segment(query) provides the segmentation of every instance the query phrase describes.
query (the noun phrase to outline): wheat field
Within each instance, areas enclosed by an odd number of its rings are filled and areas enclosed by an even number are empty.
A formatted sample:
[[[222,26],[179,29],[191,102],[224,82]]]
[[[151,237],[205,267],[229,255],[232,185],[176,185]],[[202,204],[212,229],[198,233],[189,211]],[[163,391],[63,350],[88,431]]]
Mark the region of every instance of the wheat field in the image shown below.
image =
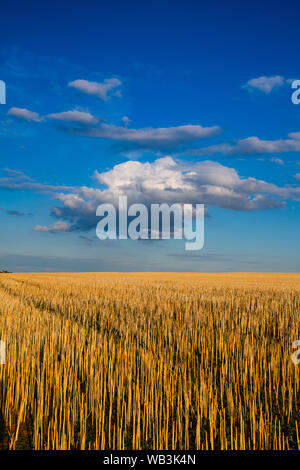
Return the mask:
[[[292,342],[300,338],[300,274],[252,274],[88,273],[82,274],[54,273],[50,274],[0,274],[0,339],[6,343],[6,365],[0,365],[0,449],[7,449],[210,449],[300,449],[299,382],[300,366],[291,361]]]

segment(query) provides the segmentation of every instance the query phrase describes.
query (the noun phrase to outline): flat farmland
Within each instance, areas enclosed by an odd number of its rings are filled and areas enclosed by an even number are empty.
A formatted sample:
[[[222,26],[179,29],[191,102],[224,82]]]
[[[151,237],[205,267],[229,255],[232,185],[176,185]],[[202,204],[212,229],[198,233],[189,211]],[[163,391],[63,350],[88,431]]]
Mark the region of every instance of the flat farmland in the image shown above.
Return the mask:
[[[0,365],[0,449],[253,449],[300,449],[300,366],[292,361],[292,342],[300,339],[300,274],[235,273],[231,274],[148,273],[57,273],[35,274],[0,274],[0,339],[6,343],[6,364]]]

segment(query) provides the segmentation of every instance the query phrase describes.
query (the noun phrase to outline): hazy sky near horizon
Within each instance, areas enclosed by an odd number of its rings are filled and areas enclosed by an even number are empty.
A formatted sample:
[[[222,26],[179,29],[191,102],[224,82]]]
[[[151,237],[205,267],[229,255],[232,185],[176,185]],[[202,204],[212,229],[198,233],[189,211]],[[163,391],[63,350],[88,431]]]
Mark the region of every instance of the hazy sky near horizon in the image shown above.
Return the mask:
[[[38,2],[13,1],[1,7],[0,80],[5,81],[7,90],[6,104],[0,104],[0,268],[21,272],[54,271],[300,271],[300,106],[292,103],[292,81],[300,78],[298,54],[300,49],[299,20],[300,6],[291,1],[257,2],[222,1],[208,2],[191,1],[137,2],[64,1]],[[186,200],[205,204],[208,214],[205,220],[205,246],[200,252],[184,252],[184,241],[100,241],[96,236],[96,208],[99,203],[113,201],[119,193],[128,194],[132,201],[150,203]]]

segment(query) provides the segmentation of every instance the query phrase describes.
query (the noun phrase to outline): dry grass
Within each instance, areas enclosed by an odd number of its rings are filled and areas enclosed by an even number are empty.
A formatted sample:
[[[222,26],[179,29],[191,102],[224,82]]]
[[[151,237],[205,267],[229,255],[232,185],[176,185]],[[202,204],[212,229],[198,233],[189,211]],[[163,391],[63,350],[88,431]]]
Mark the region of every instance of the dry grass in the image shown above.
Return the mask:
[[[7,364],[0,366],[0,412],[2,416],[2,447],[45,449],[300,449],[299,388],[299,367],[291,362],[291,342],[300,337],[300,274],[92,274],[84,274],[2,274],[0,278],[0,338],[7,343]]]

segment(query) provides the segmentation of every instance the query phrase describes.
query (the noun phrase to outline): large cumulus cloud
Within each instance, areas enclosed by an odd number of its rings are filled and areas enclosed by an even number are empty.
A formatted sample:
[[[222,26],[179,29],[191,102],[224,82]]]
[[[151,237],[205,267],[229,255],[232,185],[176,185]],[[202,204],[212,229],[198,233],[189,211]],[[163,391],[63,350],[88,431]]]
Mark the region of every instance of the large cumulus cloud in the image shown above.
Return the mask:
[[[296,185],[280,187],[268,182],[251,177],[244,178],[239,175],[236,170],[213,161],[204,161],[193,163],[181,160],[176,160],[171,157],[163,157],[151,162],[130,161],[116,165],[111,169],[105,172],[95,171],[94,178],[95,183],[92,187],[83,186],[79,187],[51,186],[33,182],[22,182],[18,176],[18,182],[11,182],[13,189],[17,189],[18,184],[23,190],[31,185],[34,190],[50,193],[55,202],[51,208],[51,213],[54,218],[65,223],[61,225],[38,226],[38,230],[46,232],[71,231],[87,231],[95,228],[98,220],[95,214],[97,206],[102,203],[109,202],[117,205],[119,195],[127,195],[129,204],[139,202],[148,205],[152,203],[203,203],[208,207],[217,207],[229,210],[252,211],[264,209],[276,209],[283,208],[288,200],[300,200],[300,187]],[[3,185],[7,187],[9,178],[4,178]]]

